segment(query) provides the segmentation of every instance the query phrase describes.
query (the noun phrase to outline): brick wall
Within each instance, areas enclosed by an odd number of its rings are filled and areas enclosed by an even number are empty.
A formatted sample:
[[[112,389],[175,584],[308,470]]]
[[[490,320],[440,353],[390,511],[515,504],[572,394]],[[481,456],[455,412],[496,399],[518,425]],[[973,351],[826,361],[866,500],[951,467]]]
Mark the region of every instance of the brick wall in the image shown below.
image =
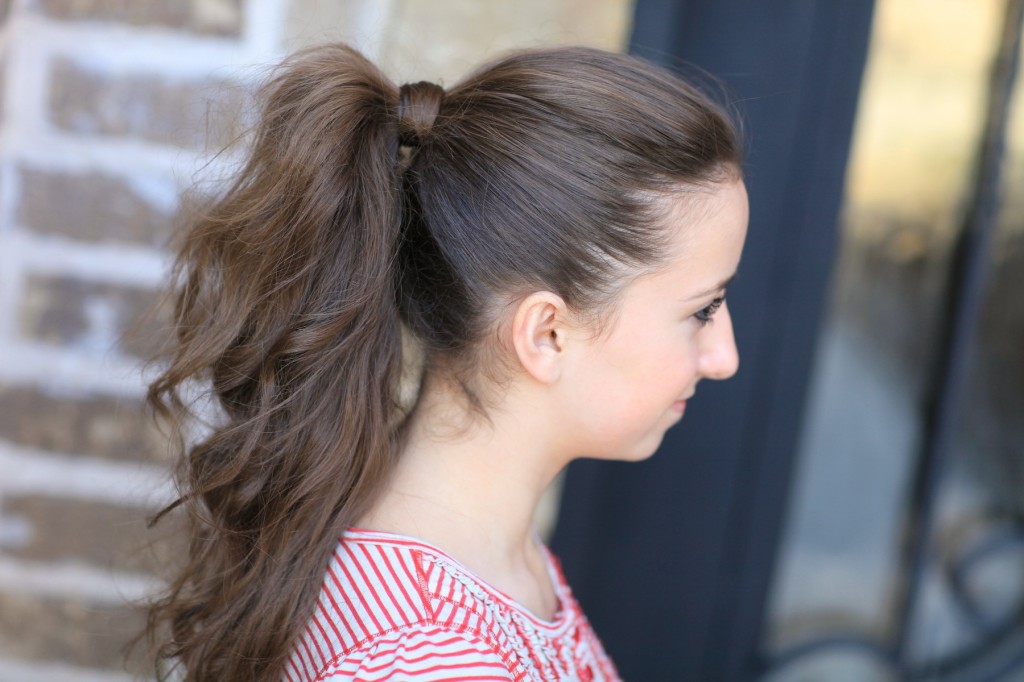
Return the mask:
[[[557,41],[616,47],[621,42],[629,7],[627,0],[498,2],[381,0],[0,0],[0,682],[133,680],[138,663],[122,664],[122,648],[142,620],[130,605],[158,584],[155,572],[170,561],[180,540],[149,537],[144,518],[171,497],[165,442],[143,414],[141,399],[149,371],[140,363],[153,349],[152,335],[129,333],[153,306],[169,264],[163,245],[173,229],[181,190],[219,167],[211,154],[238,134],[245,93],[260,65],[275,61],[283,52],[311,42],[337,38],[352,41],[402,79],[434,78],[451,82],[471,63],[508,46]],[[159,315],[142,330],[158,329]]]

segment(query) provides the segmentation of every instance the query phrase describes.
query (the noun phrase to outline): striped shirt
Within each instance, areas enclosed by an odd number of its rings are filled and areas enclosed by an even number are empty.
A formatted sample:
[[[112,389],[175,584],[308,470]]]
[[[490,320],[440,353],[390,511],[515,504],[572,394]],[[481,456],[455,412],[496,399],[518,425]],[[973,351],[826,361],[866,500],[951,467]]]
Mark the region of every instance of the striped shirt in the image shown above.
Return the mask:
[[[619,680],[618,674],[571,593],[556,559],[544,548],[549,571],[559,599],[559,608],[552,621],[540,620],[506,594],[486,583],[439,548],[408,536],[354,529],[347,531],[331,557],[313,616],[293,647],[282,677],[283,682],[308,682],[324,680],[495,680],[525,682],[568,680],[595,682]]]

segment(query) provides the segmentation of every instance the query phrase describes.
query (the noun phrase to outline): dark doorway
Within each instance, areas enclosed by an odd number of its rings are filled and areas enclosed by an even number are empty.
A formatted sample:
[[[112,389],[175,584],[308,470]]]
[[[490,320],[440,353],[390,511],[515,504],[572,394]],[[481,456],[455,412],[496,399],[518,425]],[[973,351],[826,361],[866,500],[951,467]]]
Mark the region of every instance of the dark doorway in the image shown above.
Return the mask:
[[[786,502],[809,371],[837,241],[836,221],[872,15],[872,0],[716,0],[674,1],[638,0],[630,50],[671,67],[693,64],[721,78],[743,121],[748,139],[746,173],[752,211],[749,235],[738,279],[728,294],[742,361],[738,377],[719,385],[703,385],[682,424],[668,434],[658,454],[641,465],[579,461],[570,467],[553,544],[580,600],[627,680],[746,680],[754,674],[769,583]]]

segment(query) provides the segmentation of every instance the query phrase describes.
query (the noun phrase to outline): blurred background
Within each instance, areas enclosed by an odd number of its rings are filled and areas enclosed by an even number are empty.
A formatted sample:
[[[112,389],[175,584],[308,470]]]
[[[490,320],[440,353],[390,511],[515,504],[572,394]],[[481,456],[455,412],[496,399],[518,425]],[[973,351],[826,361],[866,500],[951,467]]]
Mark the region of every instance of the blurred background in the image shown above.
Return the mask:
[[[153,340],[131,330],[155,302],[169,264],[165,249],[183,190],[229,167],[238,152],[216,153],[244,129],[247,94],[268,66],[293,49],[330,39],[352,42],[400,82],[427,79],[450,85],[481,60],[515,47],[569,42],[635,52],[675,68],[707,68],[721,83],[702,76],[744,119],[752,210],[751,235],[730,300],[743,362],[737,380],[705,389],[650,463],[574,463],[542,520],[586,611],[628,680],[1024,680],[1024,96],[1011,68],[1019,58],[1020,0],[333,0],[0,0],[0,682],[127,680],[147,675],[122,649],[143,622],[130,603],[145,596],[182,546],[166,529],[147,535],[144,518],[170,499],[167,447],[140,407]]]

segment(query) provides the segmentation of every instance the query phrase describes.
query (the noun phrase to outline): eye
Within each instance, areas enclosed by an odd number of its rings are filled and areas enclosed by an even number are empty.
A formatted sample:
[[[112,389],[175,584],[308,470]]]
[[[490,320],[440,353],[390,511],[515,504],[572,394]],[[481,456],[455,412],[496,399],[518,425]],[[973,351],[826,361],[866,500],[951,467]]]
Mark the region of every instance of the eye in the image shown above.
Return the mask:
[[[715,314],[726,300],[724,294],[723,296],[716,298],[703,308],[695,313],[694,316],[702,327],[711,323]]]

